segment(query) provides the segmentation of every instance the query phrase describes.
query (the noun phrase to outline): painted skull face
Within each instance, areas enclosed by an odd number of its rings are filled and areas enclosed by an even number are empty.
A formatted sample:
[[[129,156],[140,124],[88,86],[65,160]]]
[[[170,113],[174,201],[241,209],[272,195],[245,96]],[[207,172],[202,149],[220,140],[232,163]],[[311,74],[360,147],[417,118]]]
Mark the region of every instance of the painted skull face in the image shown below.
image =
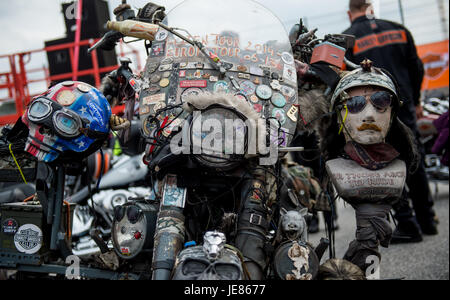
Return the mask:
[[[174,271],[173,280],[243,280],[243,271],[240,259],[235,252],[227,248],[223,249],[222,254],[218,259],[212,261],[209,259],[202,246],[197,246],[191,247],[182,250],[178,256]]]
[[[111,116],[111,109],[107,100],[98,90],[87,84],[80,82],[67,81],[56,85],[43,94],[34,98],[22,117],[22,121],[29,127],[29,133],[25,148],[25,150],[41,161],[49,162],[53,161],[66,151],[84,152],[98,139],[104,139],[109,131],[109,120]]]
[[[391,94],[379,87],[366,86],[352,88],[346,91],[348,98],[342,102],[342,108],[340,111],[341,120],[345,120],[344,136],[347,142],[352,141],[365,145],[375,144],[384,142],[390,128],[392,117]]]

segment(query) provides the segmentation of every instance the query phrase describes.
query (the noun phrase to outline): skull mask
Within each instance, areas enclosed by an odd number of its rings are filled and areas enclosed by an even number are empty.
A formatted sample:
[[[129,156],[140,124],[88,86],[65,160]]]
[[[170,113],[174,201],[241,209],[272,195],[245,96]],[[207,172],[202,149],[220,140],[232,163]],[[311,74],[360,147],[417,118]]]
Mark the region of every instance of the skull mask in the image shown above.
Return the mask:
[[[65,81],[52,87],[43,94],[34,98],[22,117],[22,121],[29,129],[29,133],[25,148],[25,150],[41,161],[49,162],[53,161],[66,151],[70,151],[89,154],[91,145],[95,142],[106,139],[109,131],[109,120],[111,116],[111,109],[107,100],[98,90],[87,84],[80,82]]]
[[[225,238],[223,234],[219,232],[207,232],[204,237],[204,245],[187,248],[180,252],[176,264],[173,279],[176,280],[243,280],[243,271],[241,261],[235,251],[225,247]]]

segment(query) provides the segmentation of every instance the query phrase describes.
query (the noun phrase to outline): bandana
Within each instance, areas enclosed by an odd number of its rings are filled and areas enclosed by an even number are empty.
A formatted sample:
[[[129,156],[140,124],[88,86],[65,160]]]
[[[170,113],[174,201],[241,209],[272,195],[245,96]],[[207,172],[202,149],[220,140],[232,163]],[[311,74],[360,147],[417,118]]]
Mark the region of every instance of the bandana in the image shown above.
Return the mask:
[[[400,155],[395,148],[390,145],[385,143],[381,143],[369,145],[363,145],[350,141],[345,145],[344,150],[347,155],[361,166],[367,169],[372,170],[378,170],[384,168],[388,165]]]

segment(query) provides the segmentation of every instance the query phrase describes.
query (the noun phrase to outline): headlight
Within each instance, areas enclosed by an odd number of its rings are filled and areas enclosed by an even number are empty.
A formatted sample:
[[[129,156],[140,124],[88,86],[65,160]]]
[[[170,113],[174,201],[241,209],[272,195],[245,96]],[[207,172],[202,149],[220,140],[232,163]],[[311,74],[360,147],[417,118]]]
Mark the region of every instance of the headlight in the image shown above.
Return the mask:
[[[128,203],[124,205],[115,207],[114,212],[114,217],[112,229],[112,239],[115,251],[122,258],[127,259],[131,259],[135,257],[143,251],[153,249],[153,239],[155,231],[157,215],[157,206],[136,202],[133,203]]]
[[[241,162],[247,150],[247,137],[248,133],[245,121],[245,116],[233,110],[218,106],[213,106],[203,111],[194,113],[194,117],[190,128],[190,132],[192,152],[197,161],[204,166],[222,170],[228,170],[233,168]]]

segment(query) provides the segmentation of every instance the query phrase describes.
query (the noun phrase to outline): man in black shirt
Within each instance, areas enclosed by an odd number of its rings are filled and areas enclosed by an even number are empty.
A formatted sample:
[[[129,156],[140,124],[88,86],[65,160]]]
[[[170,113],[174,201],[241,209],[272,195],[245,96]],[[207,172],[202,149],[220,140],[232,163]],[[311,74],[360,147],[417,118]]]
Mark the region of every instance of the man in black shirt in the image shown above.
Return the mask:
[[[403,26],[393,22],[374,18],[373,8],[369,0],[350,0],[348,13],[352,26],[343,33],[353,35],[356,39],[355,45],[347,52],[346,57],[353,62],[358,64],[367,58],[374,62],[375,66],[389,71],[396,79],[399,87],[400,97],[403,103],[398,115],[401,121],[407,125],[418,137],[417,120],[416,116],[421,114],[420,91],[424,73],[423,64],[418,56],[412,34]],[[433,210],[433,201],[431,196],[425,171],[423,158],[417,171],[408,178],[409,196],[412,200],[417,220],[424,234],[437,234],[437,228],[435,214]],[[396,208],[396,218],[399,222],[398,226],[391,242],[416,242],[422,240],[405,195],[405,199]],[[423,147],[421,147],[422,156],[424,156]]]

